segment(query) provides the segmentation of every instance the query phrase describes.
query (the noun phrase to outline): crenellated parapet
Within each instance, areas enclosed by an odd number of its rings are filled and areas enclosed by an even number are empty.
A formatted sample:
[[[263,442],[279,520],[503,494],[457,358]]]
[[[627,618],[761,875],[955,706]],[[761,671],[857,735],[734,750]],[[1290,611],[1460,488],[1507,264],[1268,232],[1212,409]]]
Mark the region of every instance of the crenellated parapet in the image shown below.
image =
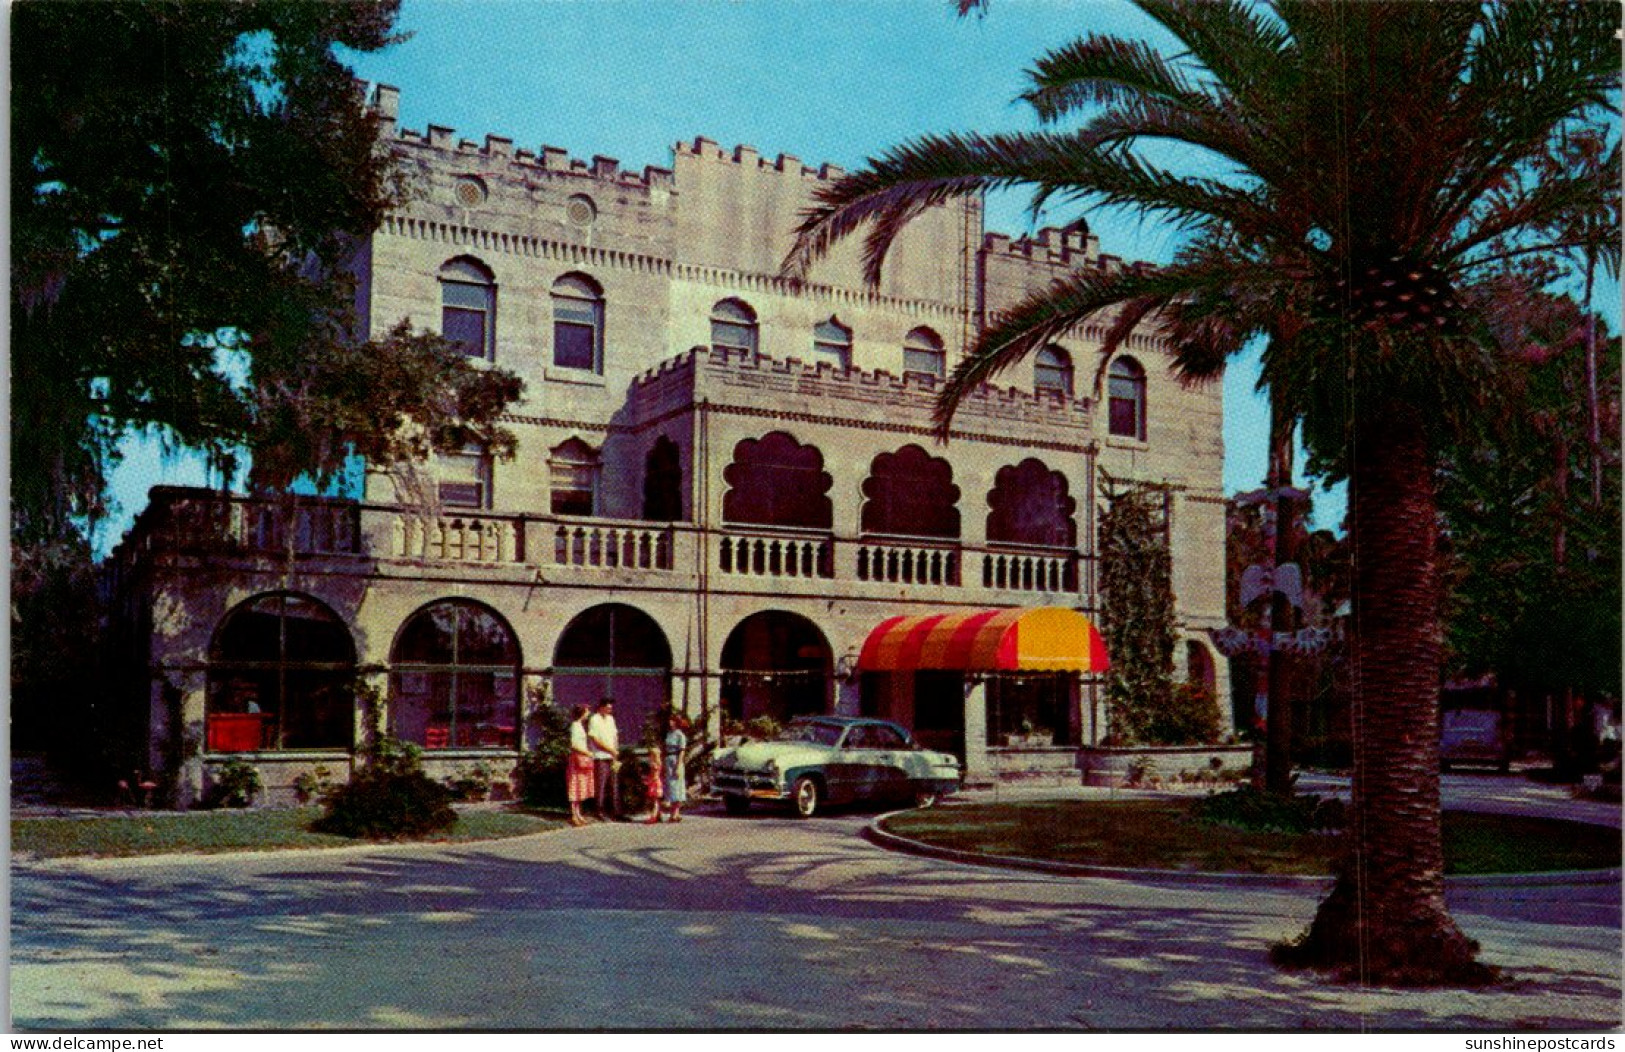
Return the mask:
[[[943,383],[926,375],[907,373],[899,376],[883,370],[839,369],[831,364],[772,358],[757,353],[699,346],[660,363],[634,381],[629,397],[641,417],[660,415],[703,400],[716,409],[787,421],[806,421],[859,429],[933,436],[936,432],[932,414]],[[954,438],[1079,449],[1089,441],[1091,401],[1067,398],[1054,393],[988,384],[975,389],[960,402],[952,432]]]
[[[431,124],[421,131],[399,127],[399,89],[380,83],[368,95],[369,105],[380,121],[381,129],[387,140],[403,146],[437,151],[459,157],[479,159],[487,169],[500,165],[532,173],[550,173],[588,179],[616,187],[671,190],[674,185],[674,174],[670,168],[646,166],[640,171],[622,170],[617,159],[598,155],[585,159],[573,157],[563,148],[544,144],[535,150],[516,148],[511,138],[488,133],[481,142],[459,137],[453,127]]]
[[[800,159],[792,155],[781,153],[771,160],[761,155],[753,145],[737,145],[730,152],[709,138],[697,137],[691,143],[679,142],[672,149],[677,157],[700,159],[733,166],[746,172],[761,173],[765,176],[786,176],[810,182],[835,180],[846,174],[842,167],[826,162],[815,167],[805,166]]]

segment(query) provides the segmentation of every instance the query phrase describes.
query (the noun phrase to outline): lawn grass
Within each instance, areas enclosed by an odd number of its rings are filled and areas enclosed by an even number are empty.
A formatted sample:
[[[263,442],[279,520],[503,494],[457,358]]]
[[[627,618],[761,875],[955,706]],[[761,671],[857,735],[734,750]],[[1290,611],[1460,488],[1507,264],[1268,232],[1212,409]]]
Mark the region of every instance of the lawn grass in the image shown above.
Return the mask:
[[[955,805],[900,814],[885,820],[886,831],[934,845],[963,851],[1111,867],[1282,875],[1329,875],[1337,841],[1335,836],[1252,831],[1200,822],[1190,816],[1191,800],[1115,800],[1111,801],[1061,801]],[[1526,873],[1558,870],[1615,868],[1622,863],[1619,831],[1575,822],[1447,811],[1443,827],[1447,874]]]
[[[84,818],[24,818],[11,821],[12,853],[42,857],[92,856],[107,857],[178,853],[211,853],[246,850],[270,850],[343,846],[365,842],[309,830],[310,823],[322,813],[319,807],[292,809],[223,810],[181,813],[147,812]],[[507,811],[464,811],[451,829],[430,839],[434,842],[457,842],[506,838],[562,826],[557,819]]]

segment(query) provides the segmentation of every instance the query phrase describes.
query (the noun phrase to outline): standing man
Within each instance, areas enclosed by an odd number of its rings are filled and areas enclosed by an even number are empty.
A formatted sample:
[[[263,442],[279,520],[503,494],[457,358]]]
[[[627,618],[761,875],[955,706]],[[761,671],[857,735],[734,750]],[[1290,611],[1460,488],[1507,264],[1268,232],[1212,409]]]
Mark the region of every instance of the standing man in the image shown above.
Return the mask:
[[[587,734],[594,764],[597,807],[600,820],[618,819],[620,813],[618,793],[618,734],[613,715],[613,700],[607,697],[600,700],[587,725]]]

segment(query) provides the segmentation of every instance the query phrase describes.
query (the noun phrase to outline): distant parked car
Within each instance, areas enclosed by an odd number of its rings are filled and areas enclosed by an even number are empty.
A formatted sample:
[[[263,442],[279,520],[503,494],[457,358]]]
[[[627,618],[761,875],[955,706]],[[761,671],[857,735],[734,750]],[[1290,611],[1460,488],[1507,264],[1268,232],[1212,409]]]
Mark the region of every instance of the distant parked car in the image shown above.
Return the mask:
[[[719,753],[713,767],[713,788],[720,793],[729,814],[745,814],[753,800],[774,803],[788,803],[797,817],[812,817],[823,805],[859,801],[905,801],[928,807],[942,795],[955,791],[961,783],[961,768],[956,756],[922,749],[900,725],[881,720],[830,716],[795,719],[776,740],[749,743]]]
[[[1442,712],[1440,747],[1441,767],[1446,770],[1459,765],[1493,766],[1504,773],[1510,768],[1511,744],[1504,730],[1501,712],[1479,709],[1453,709]]]

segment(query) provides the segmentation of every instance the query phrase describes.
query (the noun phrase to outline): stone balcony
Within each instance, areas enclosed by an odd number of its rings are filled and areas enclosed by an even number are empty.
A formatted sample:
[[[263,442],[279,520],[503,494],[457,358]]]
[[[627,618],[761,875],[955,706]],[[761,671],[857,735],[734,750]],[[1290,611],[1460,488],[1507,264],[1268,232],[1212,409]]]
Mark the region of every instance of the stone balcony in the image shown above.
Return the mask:
[[[861,535],[731,524],[706,530],[692,524],[443,510],[437,514],[331,498],[268,500],[218,494],[208,490],[159,487],[113,558],[121,566],[159,558],[242,561],[245,569],[294,562],[332,572],[376,573],[394,577],[480,574],[491,579],[596,587],[697,589],[701,580],[726,581],[730,590],[768,594],[801,593],[1017,605],[1045,602],[1072,605],[1083,588],[1088,556],[1074,550],[1004,544],[976,545],[938,539]]]

